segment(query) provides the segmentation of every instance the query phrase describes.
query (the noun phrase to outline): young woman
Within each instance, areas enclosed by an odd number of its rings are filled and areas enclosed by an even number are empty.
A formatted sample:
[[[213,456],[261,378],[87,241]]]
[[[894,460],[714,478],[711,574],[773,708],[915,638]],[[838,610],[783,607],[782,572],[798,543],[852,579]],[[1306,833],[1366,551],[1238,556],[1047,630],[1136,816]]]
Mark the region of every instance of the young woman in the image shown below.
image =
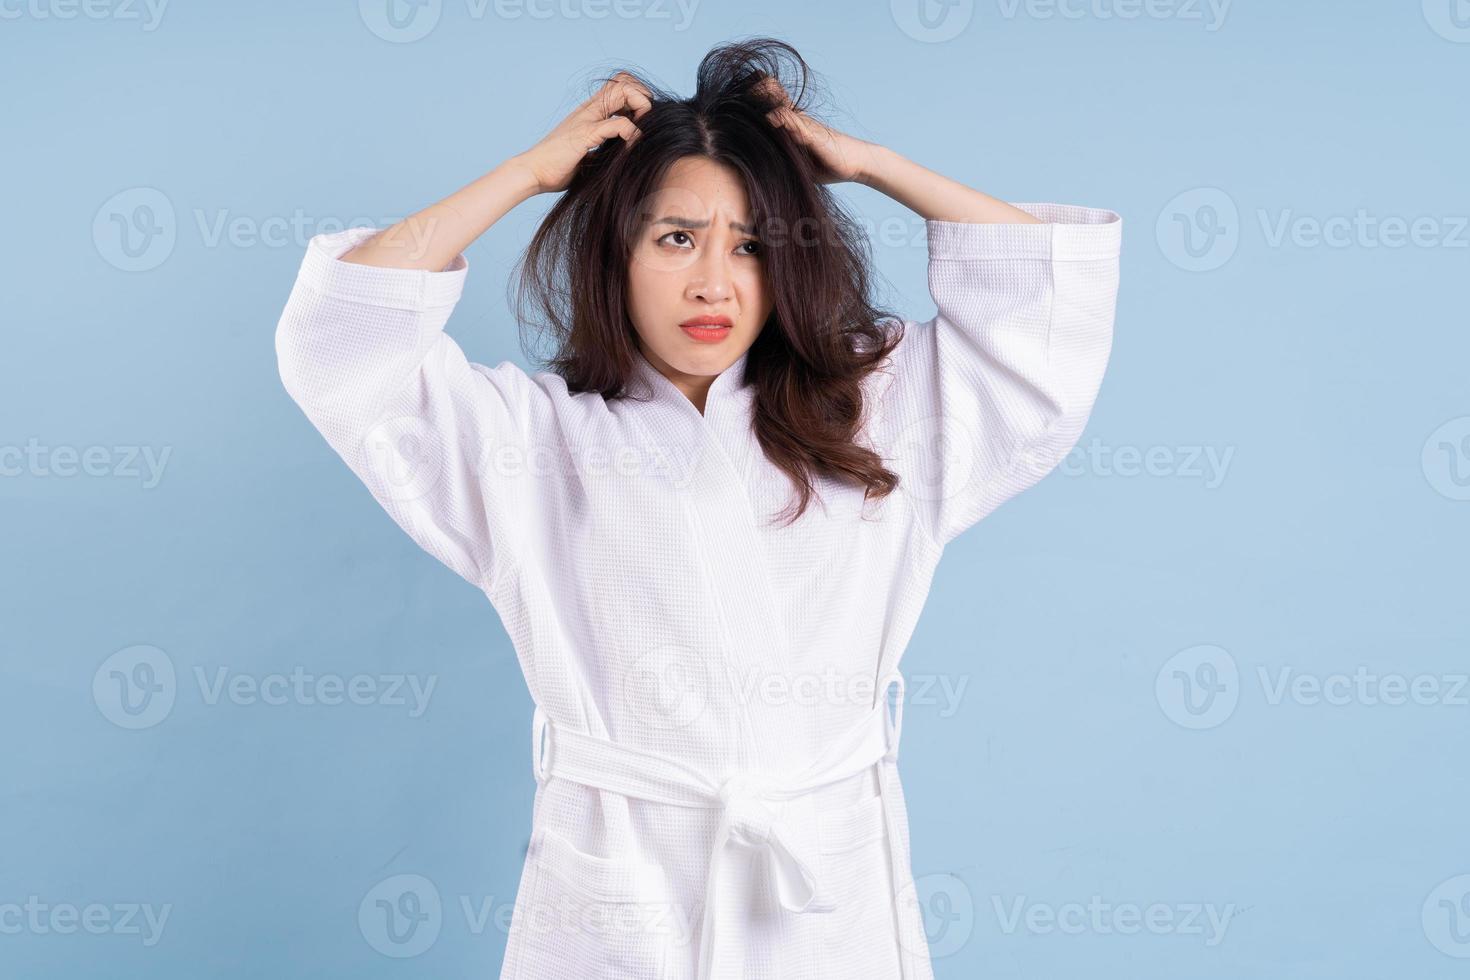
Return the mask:
[[[397,523],[429,552],[484,592],[506,625],[535,705],[533,824],[501,973],[502,978],[903,978],[933,976],[911,871],[906,810],[896,763],[903,699],[899,662],[945,544],[1052,469],[1081,436],[1110,354],[1122,222],[1108,209],[1004,203],[821,123],[805,109],[806,66],[787,44],[763,38],[710,51],[687,101],[620,72],[538,143],[446,198],[388,229],[357,228],[312,239],[275,336],[284,387]],[[556,342],[550,371],[472,364],[444,330],[468,275],[463,250],[519,201],[563,191],[527,249],[521,291]],[[870,306],[865,238],[826,188],[835,181],[857,181],[886,193],[924,218],[936,317],[921,324]]]

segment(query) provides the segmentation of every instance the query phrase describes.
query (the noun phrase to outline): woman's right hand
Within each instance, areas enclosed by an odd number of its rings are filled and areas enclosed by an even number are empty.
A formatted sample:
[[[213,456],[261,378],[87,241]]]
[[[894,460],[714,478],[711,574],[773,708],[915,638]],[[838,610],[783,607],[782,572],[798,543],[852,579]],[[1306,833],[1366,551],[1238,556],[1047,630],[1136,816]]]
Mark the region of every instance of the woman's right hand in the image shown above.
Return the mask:
[[[608,139],[619,137],[630,143],[641,134],[634,122],[651,108],[651,93],[627,72],[619,72],[596,93],[574,111],[532,148],[518,155],[516,160],[534,176],[537,193],[562,191],[569,185],[573,172],[589,151]]]

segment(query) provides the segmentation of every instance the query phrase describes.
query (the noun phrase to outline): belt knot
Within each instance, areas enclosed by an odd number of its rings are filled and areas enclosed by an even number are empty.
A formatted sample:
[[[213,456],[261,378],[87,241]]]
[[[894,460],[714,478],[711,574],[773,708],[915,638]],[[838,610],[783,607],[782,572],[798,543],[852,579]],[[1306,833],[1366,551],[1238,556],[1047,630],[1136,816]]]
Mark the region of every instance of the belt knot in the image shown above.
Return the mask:
[[[751,848],[766,846],[771,842],[777,831],[777,816],[769,805],[770,794],[775,785],[767,778],[757,773],[737,773],[724,780],[718,790],[718,798],[723,808],[730,841]]]

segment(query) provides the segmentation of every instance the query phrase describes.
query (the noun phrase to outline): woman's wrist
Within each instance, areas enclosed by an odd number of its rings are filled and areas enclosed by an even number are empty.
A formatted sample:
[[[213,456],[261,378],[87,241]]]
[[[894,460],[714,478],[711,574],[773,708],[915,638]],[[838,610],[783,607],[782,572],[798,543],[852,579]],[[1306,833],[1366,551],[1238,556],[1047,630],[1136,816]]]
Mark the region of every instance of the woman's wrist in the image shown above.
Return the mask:
[[[442,271],[474,241],[505,214],[523,201],[539,193],[539,184],[532,169],[518,156],[509,159],[444,199],[426,207],[388,228],[341,256],[344,261],[367,265]]]
[[[1022,210],[927,168],[881,145],[870,157],[871,165],[864,168],[863,184],[877,190],[928,220],[937,220],[970,223],[1040,223],[1039,219]]]
[[[525,200],[544,192],[539,179],[534,169],[523,154],[516,154],[505,160],[498,169],[502,169],[511,177],[512,183],[520,192]]]
[[[891,149],[884,145],[870,142],[859,167],[858,172],[853,178],[853,182],[881,190],[878,184],[884,179],[884,175],[891,169],[893,160],[896,155]]]

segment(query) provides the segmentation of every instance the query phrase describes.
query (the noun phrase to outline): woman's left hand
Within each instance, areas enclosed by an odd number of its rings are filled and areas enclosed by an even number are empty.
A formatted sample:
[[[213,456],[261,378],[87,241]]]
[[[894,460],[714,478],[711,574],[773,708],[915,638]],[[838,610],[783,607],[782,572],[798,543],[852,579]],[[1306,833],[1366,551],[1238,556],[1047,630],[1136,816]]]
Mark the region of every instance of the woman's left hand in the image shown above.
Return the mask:
[[[766,115],[772,126],[788,129],[810,153],[819,166],[819,182],[862,181],[871,170],[872,158],[878,146],[840,132],[791,107],[789,98],[781,88],[779,94],[783,104]],[[768,78],[767,83],[776,88],[780,88],[779,84]]]

